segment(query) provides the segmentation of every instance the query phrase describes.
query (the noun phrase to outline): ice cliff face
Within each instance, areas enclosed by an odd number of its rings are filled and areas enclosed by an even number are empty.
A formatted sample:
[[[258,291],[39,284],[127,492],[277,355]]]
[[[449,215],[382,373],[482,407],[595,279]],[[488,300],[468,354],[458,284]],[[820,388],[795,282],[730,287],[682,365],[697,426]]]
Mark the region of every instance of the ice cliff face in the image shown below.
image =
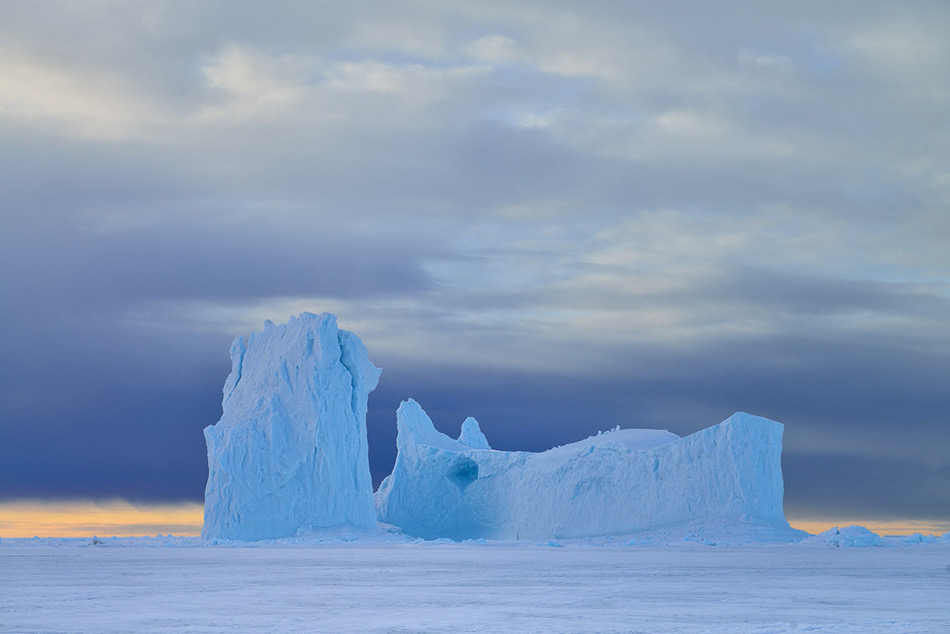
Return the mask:
[[[397,457],[393,473],[383,481],[375,497],[378,518],[409,534],[422,537],[525,539],[565,538],[629,533],[685,524],[724,526],[740,521],[774,529],[773,534],[795,535],[784,517],[781,465],[782,424],[740,412],[720,424],[683,438],[658,430],[616,430],[541,453],[491,451],[473,419],[468,419],[457,442],[437,431],[419,404],[409,399],[397,411]]]
[[[349,332],[338,329],[334,315],[305,313],[280,326],[267,321],[263,333],[253,333],[246,343],[239,336],[231,347],[232,371],[224,386],[223,415],[218,423],[204,430],[208,451],[209,476],[206,488],[203,537],[242,540],[277,538],[295,534],[298,530],[347,524],[358,527],[375,527],[372,483],[369,469],[365,421],[368,395],[377,385],[380,370],[371,363],[361,339]]]

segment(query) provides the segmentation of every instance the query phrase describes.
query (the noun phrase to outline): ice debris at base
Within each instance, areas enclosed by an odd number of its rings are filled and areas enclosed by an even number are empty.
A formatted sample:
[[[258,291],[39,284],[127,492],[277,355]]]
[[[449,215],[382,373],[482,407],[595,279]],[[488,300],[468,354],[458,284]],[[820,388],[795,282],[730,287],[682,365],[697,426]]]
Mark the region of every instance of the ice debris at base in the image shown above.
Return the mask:
[[[450,547],[464,546],[490,548],[543,547],[588,548],[623,548],[694,549],[708,547],[772,548],[786,544],[790,547],[810,549],[846,547],[919,548],[945,549],[950,547],[950,532],[938,536],[921,534],[878,536],[872,533],[871,539],[841,539],[840,534],[850,534],[852,527],[827,530],[825,536],[815,535],[789,540],[786,532],[765,531],[763,526],[747,519],[724,527],[708,526],[700,522],[625,535],[608,535],[576,538],[525,540],[468,539],[459,541],[446,538],[426,539],[409,536],[392,526],[378,523],[375,528],[359,529],[349,526],[300,530],[296,534],[280,538],[249,541],[172,535],[105,537],[3,537],[0,541],[0,549],[64,547],[79,548],[254,548],[319,547],[336,545]],[[869,529],[854,527],[862,534]]]
[[[849,526],[842,528],[834,527],[817,535],[802,539],[803,544],[825,544],[837,547],[876,547],[885,545],[885,540],[879,535],[862,526]]]
[[[916,531],[914,534],[893,537],[890,539],[897,541],[902,544],[930,544],[937,543],[941,539],[933,535],[925,535]]]
[[[540,453],[495,451],[472,438],[484,439],[474,419],[468,419],[458,441],[438,432],[420,405],[411,399],[402,403],[397,413],[397,456],[393,473],[384,480],[375,496],[378,518],[409,534],[429,539],[448,537],[455,540],[479,538],[545,540],[634,533],[684,525],[726,528],[744,522],[772,538],[787,541],[799,540],[806,534],[791,528],[784,517],[781,465],[782,424],[740,412],[720,424],[683,438],[663,430],[616,430]],[[715,531],[708,530],[700,540],[712,536]]]
[[[950,532],[941,536],[925,535],[918,532],[907,535],[892,535],[882,536],[863,526],[854,525],[841,528],[834,527],[817,535],[807,537],[800,542],[805,545],[824,545],[836,547],[857,547],[910,546],[922,544],[938,544],[950,542]]]
[[[361,340],[355,334],[338,329],[334,315],[305,313],[280,326],[267,321],[263,332],[251,334],[246,344],[239,336],[231,347],[232,371],[224,386],[223,413],[218,423],[205,429],[210,474],[205,491],[204,539],[249,540],[272,539],[298,534],[299,530],[347,525],[358,528],[375,528],[372,481],[369,468],[365,419],[368,395],[377,385],[380,370],[371,363]]]

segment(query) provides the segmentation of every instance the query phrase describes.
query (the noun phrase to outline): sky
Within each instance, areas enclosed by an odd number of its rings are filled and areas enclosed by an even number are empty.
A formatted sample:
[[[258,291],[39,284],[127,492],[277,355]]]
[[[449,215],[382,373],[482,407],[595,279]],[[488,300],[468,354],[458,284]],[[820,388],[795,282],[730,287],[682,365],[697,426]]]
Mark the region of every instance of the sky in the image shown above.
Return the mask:
[[[950,5],[945,2],[453,2],[36,2],[0,3],[0,503],[112,500],[109,504],[194,505],[202,502],[207,466],[202,429],[218,420],[231,340],[304,311],[335,313],[341,327],[359,334],[383,374],[370,400],[367,424],[374,482],[388,474],[395,456],[395,410],[402,399],[416,398],[442,431],[455,436],[464,417],[474,415],[494,448],[538,451],[614,427],[663,428],[685,436],[744,410],[785,423],[783,463],[787,515],[803,520],[853,517],[950,529],[950,38]]]

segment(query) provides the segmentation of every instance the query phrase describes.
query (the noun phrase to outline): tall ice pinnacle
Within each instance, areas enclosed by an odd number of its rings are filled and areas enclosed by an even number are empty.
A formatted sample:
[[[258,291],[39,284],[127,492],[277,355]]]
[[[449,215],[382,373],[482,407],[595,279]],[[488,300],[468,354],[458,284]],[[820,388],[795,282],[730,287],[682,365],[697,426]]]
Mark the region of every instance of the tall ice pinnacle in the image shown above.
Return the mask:
[[[246,342],[239,336],[231,347],[232,370],[224,385],[223,414],[218,423],[204,429],[208,452],[209,476],[205,492],[204,537],[243,540],[279,538],[309,529],[346,525],[367,528],[375,526],[372,482],[369,468],[365,419],[368,395],[377,385],[380,370],[370,362],[363,342],[355,334],[338,329],[335,315],[304,313],[279,326],[267,321],[263,333],[252,333]]]

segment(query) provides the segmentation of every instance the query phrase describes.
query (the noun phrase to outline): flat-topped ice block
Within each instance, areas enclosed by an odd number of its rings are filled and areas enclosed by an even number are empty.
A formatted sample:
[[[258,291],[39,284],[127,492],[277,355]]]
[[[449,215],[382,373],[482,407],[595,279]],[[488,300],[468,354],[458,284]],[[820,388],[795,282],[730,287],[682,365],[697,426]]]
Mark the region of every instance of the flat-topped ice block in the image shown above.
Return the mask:
[[[683,438],[662,430],[615,430],[540,453],[495,451],[477,441],[468,446],[463,439],[476,437],[477,423],[468,418],[459,441],[438,432],[416,401],[403,402],[397,413],[397,458],[392,474],[384,480],[375,496],[379,520],[398,527],[407,534],[428,538],[552,539],[634,533],[683,525],[718,527],[734,524],[764,528],[772,536],[800,537],[784,517],[781,460],[783,426],[778,422],[739,412],[719,424]]]

